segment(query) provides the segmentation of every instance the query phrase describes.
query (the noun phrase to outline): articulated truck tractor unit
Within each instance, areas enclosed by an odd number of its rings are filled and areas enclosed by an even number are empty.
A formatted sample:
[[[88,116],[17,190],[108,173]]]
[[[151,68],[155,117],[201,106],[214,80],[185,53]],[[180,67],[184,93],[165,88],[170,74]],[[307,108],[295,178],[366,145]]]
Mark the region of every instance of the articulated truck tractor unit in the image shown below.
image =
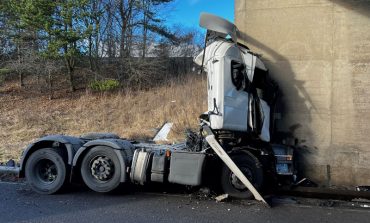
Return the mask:
[[[279,180],[295,179],[293,148],[285,145],[270,144],[273,127],[273,114],[277,91],[277,85],[269,78],[268,71],[258,55],[254,53],[246,46],[238,42],[239,31],[235,25],[219,17],[205,13],[201,13],[200,26],[206,29],[205,47],[194,60],[207,75],[208,110],[200,116],[200,132],[187,132],[186,142],[167,145],[123,139],[114,134],[104,133],[93,133],[76,137],[61,135],[51,135],[40,139],[29,145],[23,153],[19,168],[0,167],[0,172],[18,172],[20,177],[25,177],[34,191],[43,194],[52,194],[58,192],[67,184],[83,181],[89,188],[97,192],[108,192],[118,189],[124,189],[120,184],[135,184],[142,185],[154,183],[177,184],[192,186],[216,186],[232,197],[243,198],[253,198],[265,202],[259,191],[274,184],[279,185]]]

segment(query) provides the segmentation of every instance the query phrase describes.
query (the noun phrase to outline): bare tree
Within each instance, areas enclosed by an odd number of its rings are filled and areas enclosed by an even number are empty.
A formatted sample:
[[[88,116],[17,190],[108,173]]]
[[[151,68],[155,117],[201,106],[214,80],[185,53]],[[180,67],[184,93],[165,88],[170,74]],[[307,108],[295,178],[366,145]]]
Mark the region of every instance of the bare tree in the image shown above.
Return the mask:
[[[89,81],[107,78],[114,78],[125,84],[136,84],[142,87],[152,85],[156,80],[172,72],[168,67],[177,67],[172,62],[174,57],[189,57],[194,55],[194,32],[182,29],[169,30],[165,25],[164,18],[161,13],[169,2],[174,0],[75,0],[57,1],[35,0],[2,0],[0,4],[0,53],[0,60],[6,53],[11,63],[6,63],[18,76],[20,87],[25,85],[25,76],[33,75],[26,80],[31,80],[39,86],[47,84],[47,88],[51,98],[57,82],[55,74],[64,72],[66,80],[70,85],[71,92],[76,89],[77,84],[87,86]]]
[[[54,83],[53,77],[54,77],[56,73],[60,72],[60,67],[57,62],[58,61],[48,59],[44,59],[43,61],[42,59],[42,68],[43,76],[46,77],[47,77],[48,95],[49,100],[55,99],[54,98]]]

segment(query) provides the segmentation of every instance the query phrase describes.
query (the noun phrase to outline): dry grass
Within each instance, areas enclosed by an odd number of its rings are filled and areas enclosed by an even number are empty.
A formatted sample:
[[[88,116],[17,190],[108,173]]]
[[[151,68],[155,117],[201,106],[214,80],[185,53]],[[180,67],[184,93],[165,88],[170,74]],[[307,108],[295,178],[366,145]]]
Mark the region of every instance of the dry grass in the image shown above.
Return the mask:
[[[172,141],[182,140],[184,136],[183,132],[187,128],[197,128],[198,116],[206,110],[206,82],[200,77],[189,76],[181,80],[172,81],[168,85],[145,91],[128,91],[107,94],[85,93],[73,97],[50,100],[45,96],[32,97],[26,94],[22,96],[16,92],[14,86],[0,87],[0,161],[5,161],[11,158],[19,159],[20,153],[27,144],[40,137],[49,134],[64,134],[77,136],[87,132],[112,132],[127,138],[151,138],[155,133],[155,128],[159,128],[166,120],[174,123],[173,131],[170,135]]]

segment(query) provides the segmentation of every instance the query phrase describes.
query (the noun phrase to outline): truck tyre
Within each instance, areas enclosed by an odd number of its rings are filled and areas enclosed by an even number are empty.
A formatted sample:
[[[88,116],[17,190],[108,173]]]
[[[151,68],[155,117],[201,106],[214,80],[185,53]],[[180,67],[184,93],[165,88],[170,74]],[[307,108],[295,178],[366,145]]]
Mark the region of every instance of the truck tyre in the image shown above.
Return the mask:
[[[117,188],[120,184],[121,172],[121,165],[118,157],[114,150],[108,147],[102,146],[96,146],[91,149],[85,156],[82,161],[81,166],[81,175],[85,183],[88,187],[94,191],[99,192],[110,192]]]
[[[43,194],[52,194],[56,193],[60,191],[64,185],[67,178],[67,174],[65,161],[62,154],[59,150],[51,148],[44,148],[36,151],[31,154],[26,163],[25,170],[25,176],[28,182],[32,189],[38,193]]]
[[[241,171],[254,186],[257,190],[262,187],[263,179],[263,171],[262,167],[260,163],[256,157],[249,153],[239,153],[239,154],[231,156],[231,158],[240,169]],[[224,192],[231,197],[243,199],[250,199],[254,196],[224,163],[221,172],[221,186]]]

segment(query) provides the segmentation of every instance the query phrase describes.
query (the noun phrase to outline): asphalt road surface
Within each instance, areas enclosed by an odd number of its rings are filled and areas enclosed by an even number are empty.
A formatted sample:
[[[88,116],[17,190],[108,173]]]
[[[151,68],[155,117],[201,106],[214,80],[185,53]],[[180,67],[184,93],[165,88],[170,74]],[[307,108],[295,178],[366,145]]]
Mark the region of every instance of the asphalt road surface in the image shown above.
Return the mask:
[[[98,194],[85,189],[78,189],[57,195],[39,195],[30,190],[28,185],[20,183],[0,183],[0,223],[7,222],[94,222],[110,223],[115,222],[156,222],[225,222],[230,223],[241,222],[245,223],[250,222],[292,223],[313,222],[334,222],[338,223],[345,222],[370,222],[370,208],[351,208],[351,203],[335,207],[327,207],[333,206],[331,201],[299,202],[295,199],[274,199],[274,208],[267,208],[255,201],[237,201],[217,203],[212,199],[203,199],[199,196],[175,193],[147,192],[131,192],[127,194]]]

